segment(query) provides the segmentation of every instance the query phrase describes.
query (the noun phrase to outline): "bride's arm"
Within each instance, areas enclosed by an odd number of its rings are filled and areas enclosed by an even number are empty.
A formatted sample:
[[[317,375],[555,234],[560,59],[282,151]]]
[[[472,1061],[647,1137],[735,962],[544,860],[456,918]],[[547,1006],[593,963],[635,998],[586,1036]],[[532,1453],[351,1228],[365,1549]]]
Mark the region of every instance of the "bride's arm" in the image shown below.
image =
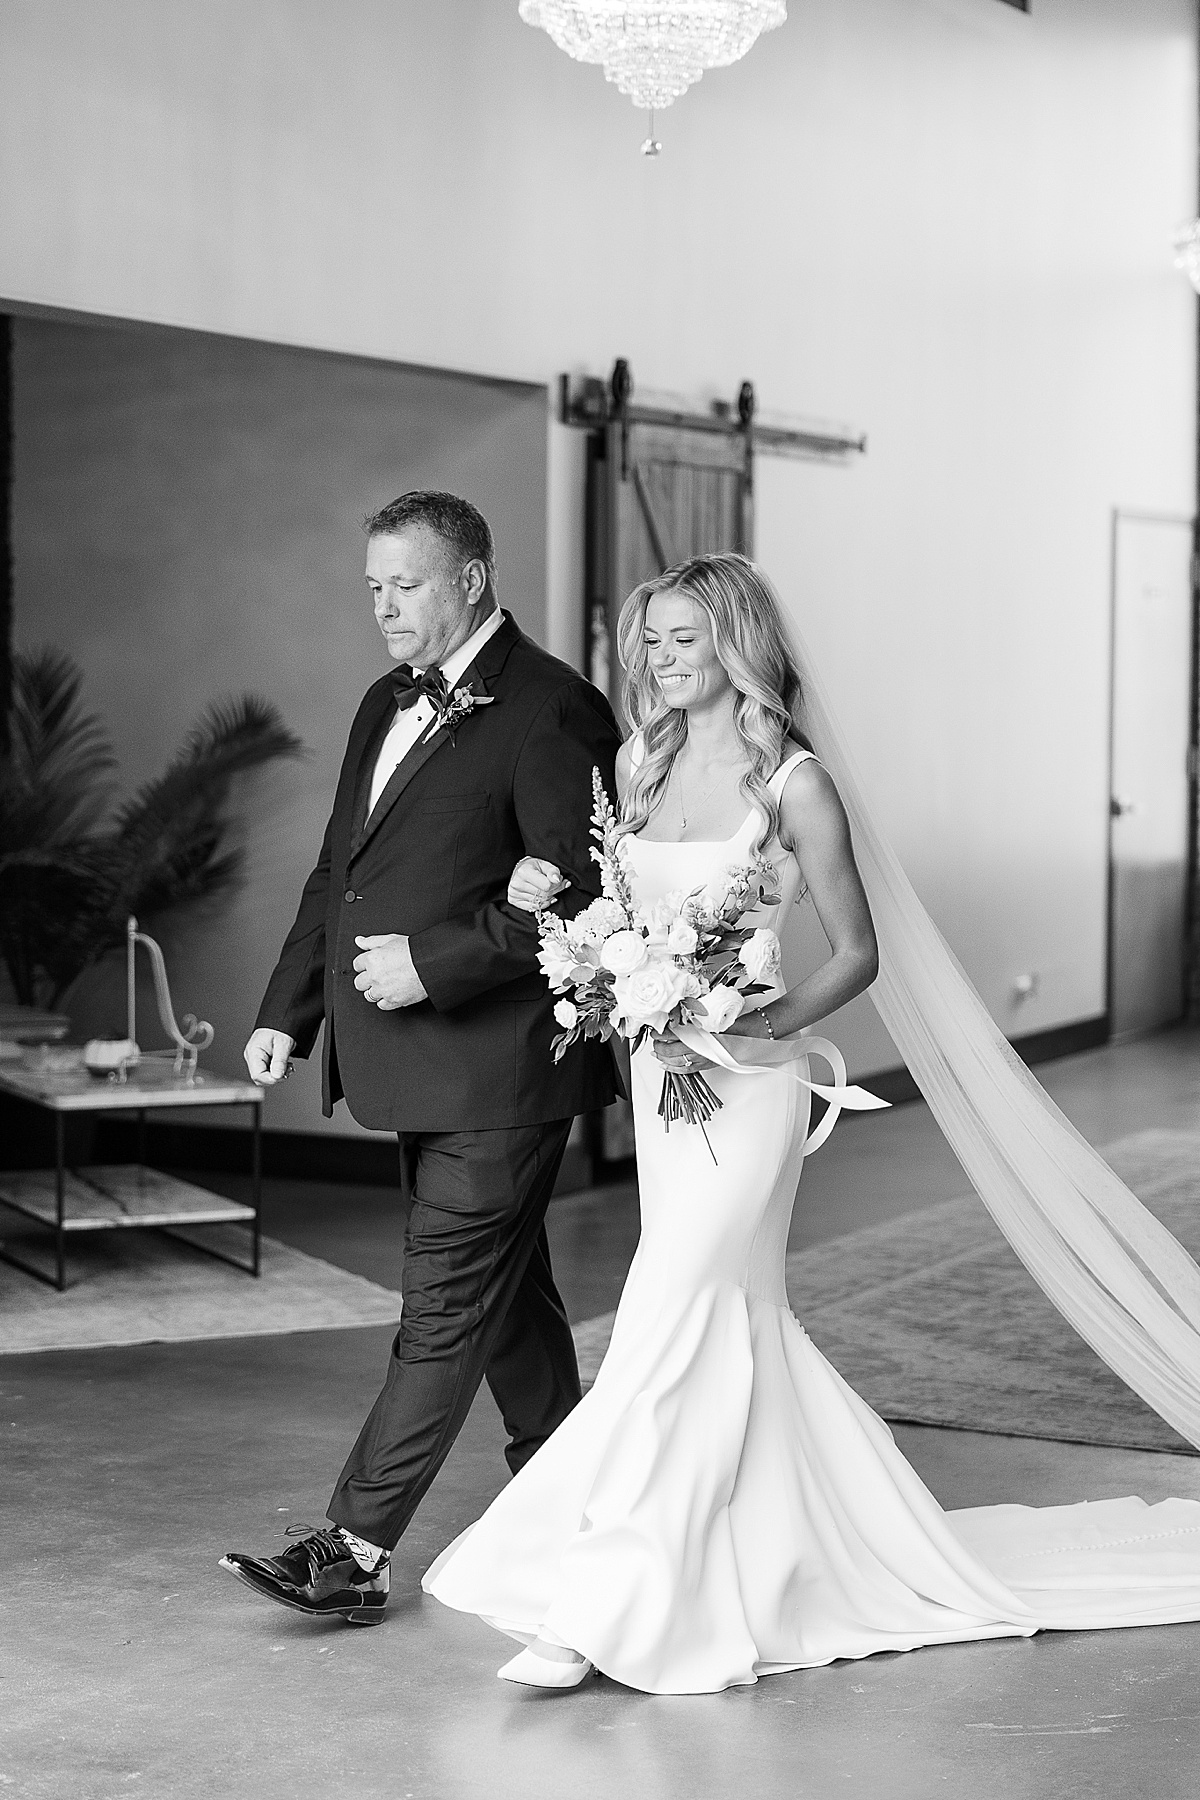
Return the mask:
[[[849,824],[833,781],[818,763],[806,760],[793,771],[785,786],[780,812],[780,839],[798,861],[831,950],[830,958],[808,977],[759,1011],[745,1014],[730,1026],[729,1035],[768,1036],[762,1014],[768,1015],[774,1036],[783,1038],[831,1014],[867,988],[878,973],[878,949],[870,909],[854,857]]]

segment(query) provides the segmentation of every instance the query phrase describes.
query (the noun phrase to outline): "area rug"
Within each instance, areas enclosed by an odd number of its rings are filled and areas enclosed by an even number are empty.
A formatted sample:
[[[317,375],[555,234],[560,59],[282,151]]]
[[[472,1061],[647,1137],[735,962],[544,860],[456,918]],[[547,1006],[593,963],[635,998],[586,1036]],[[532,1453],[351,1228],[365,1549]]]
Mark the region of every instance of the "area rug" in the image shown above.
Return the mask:
[[[261,1275],[256,1279],[196,1250],[151,1232],[78,1233],[69,1243],[68,1275],[72,1285],[61,1294],[0,1261],[0,1354],[312,1331],[395,1323],[399,1318],[400,1295],[270,1238],[262,1238]],[[225,1248],[244,1257],[248,1234],[230,1232]]]
[[[889,1421],[1129,1448],[1191,1453],[1191,1447],[1120,1381],[1067,1325],[1023,1268],[979,1201],[973,1195],[935,1205],[790,1255],[786,1268],[791,1306],[819,1348],[874,1409]],[[1102,1150],[1108,1163],[1196,1257],[1200,1257],[1200,1133],[1150,1129],[1121,1139]],[[612,1314],[580,1326],[576,1336],[585,1383],[593,1379],[611,1330]]]

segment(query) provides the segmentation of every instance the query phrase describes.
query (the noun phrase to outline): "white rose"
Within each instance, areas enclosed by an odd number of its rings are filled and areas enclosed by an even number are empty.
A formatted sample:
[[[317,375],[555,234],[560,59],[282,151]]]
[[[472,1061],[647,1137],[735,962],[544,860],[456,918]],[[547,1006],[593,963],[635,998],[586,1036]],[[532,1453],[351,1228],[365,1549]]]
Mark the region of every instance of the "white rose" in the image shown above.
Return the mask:
[[[776,933],[769,928],[761,927],[756,929],[741,947],[739,959],[753,982],[770,982],[779,974],[781,966],[781,946]]]
[[[618,977],[630,975],[646,963],[648,954],[646,942],[638,931],[621,930],[609,937],[601,949],[601,961],[604,967]]]
[[[578,1021],[578,1009],[571,1001],[563,999],[556,1004],[553,1010],[555,1020],[565,1029],[570,1030],[575,1027]]]
[[[713,1033],[723,1032],[743,1012],[744,998],[737,990],[724,985],[718,985],[705,996],[695,999],[690,1003],[697,1022],[706,1030]]]
[[[698,943],[698,935],[694,927],[682,918],[676,920],[671,926],[667,934],[666,947],[670,954],[684,956],[690,955],[696,950]]]
[[[547,937],[542,940],[537,954],[539,965],[552,990],[560,993],[572,985],[586,971],[582,971],[568,944],[559,937]]]
[[[634,1031],[645,1025],[656,1031],[663,1030],[673,1009],[687,994],[691,979],[688,972],[671,961],[651,961],[627,975],[618,976],[614,984],[614,1022],[625,1025]]]

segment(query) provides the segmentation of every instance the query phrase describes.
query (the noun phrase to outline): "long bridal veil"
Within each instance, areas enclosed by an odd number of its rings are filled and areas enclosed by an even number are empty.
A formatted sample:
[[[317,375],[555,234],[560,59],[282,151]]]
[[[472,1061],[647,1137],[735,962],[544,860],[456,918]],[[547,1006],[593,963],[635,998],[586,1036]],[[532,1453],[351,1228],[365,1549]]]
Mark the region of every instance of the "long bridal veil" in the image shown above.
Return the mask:
[[[877,1010],[977,1193],[1027,1269],[1068,1321],[1107,1364],[1190,1443],[1200,1449],[1200,1268],[1073,1127],[1012,1050],[922,905],[874,818],[811,655],[795,633],[801,661],[806,725],[814,748],[836,782],[847,811],[880,945],[880,972],[871,994]]]

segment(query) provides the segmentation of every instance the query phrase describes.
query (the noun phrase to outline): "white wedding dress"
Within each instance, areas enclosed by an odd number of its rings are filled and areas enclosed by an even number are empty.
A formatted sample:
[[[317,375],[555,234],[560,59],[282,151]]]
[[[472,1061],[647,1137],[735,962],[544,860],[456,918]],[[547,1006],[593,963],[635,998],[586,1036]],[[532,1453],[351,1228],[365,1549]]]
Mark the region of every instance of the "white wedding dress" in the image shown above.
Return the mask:
[[[667,1134],[657,1113],[662,1069],[648,1048],[633,1057],[634,1109],[643,1230],[616,1315],[610,1346],[591,1391],[478,1521],[445,1550],[423,1578],[426,1592],[526,1643],[544,1630],[621,1683],[656,1694],[712,1692],[775,1672],[948,1641],[1200,1619],[1200,1502],[1170,1500],[1150,1507],[1136,1498],[1038,1509],[1010,1504],[945,1513],[898,1450],[887,1427],[828,1364],[789,1309],[783,1278],[786,1242],[806,1149],[810,1095],[787,1068],[754,1073],[705,1072],[724,1104],[706,1130],[678,1124]],[[731,864],[748,861],[760,818],[753,812],[732,840],[675,844],[627,839],[639,901],[715,880]],[[797,862],[776,843],[771,853],[782,870],[783,906],[768,919],[778,929],[800,886]],[[782,766],[772,783],[778,796],[803,751]]]

